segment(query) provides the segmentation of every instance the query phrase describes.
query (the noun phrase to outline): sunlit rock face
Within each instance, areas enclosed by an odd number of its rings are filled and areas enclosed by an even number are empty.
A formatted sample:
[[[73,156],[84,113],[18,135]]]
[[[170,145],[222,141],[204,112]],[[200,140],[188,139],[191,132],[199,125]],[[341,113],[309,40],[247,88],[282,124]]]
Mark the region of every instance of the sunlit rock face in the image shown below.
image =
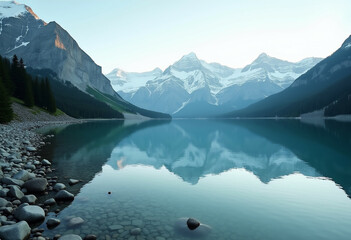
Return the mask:
[[[0,2],[0,55],[10,58],[15,54],[22,59],[26,65],[35,68],[45,68],[50,69],[57,73],[59,79],[70,82],[84,92],[90,87],[94,88],[102,92],[119,98],[112,88],[108,79],[102,74],[101,69],[79,46],[75,40],[60,25],[55,22],[46,23],[37,16],[28,6],[11,2]]]

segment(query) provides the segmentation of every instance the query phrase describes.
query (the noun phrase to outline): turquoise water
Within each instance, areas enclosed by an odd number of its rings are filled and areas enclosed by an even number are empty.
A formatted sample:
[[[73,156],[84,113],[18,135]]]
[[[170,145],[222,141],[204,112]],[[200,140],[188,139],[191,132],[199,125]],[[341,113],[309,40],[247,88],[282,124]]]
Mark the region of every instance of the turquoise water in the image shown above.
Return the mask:
[[[47,236],[52,236],[58,233],[76,233],[83,237],[88,234],[95,234],[101,239],[188,239],[175,230],[175,222],[181,217],[192,217],[209,226],[213,229],[206,239],[350,239],[351,231],[351,124],[332,121],[313,123],[303,123],[297,120],[230,120],[222,121],[200,120],[176,120],[168,122],[162,121],[134,122],[112,121],[92,122],[51,129],[49,133],[55,134],[51,144],[44,149],[43,155],[52,160],[58,180],[67,184],[68,178],[82,179],[82,183],[69,187],[69,191],[77,194],[75,199],[70,205],[58,206],[63,210],[56,216],[63,222],[56,229],[44,231]],[[84,219],[84,224],[71,228],[66,224],[68,217],[78,216]],[[141,233],[136,238],[130,234],[130,230],[136,227],[141,228]]]

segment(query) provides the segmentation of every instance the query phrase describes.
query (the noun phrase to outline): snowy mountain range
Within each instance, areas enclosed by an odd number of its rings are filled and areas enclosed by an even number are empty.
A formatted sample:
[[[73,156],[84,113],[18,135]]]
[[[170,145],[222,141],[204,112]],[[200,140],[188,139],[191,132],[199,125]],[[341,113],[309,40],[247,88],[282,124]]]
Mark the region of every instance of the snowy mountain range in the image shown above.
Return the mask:
[[[309,117],[313,116],[324,117],[334,117],[340,115],[346,115],[351,114],[351,36],[349,36],[336,51],[299,77],[287,88],[280,92],[264,99],[243,109],[237,110],[222,117]]]
[[[322,59],[318,58],[307,58],[295,63],[290,62],[271,57],[264,53],[258,56],[258,58],[244,68],[232,68],[216,63],[208,63],[202,60],[198,59],[195,53],[191,53],[186,55],[162,72],[158,67],[152,71],[141,73],[126,72],[117,68],[105,76],[111,81],[113,88],[126,100],[138,106],[155,111],[159,111],[171,114],[176,117],[206,117],[227,112],[245,107],[266,97],[281,91],[287,87],[297,78],[318,63]]]

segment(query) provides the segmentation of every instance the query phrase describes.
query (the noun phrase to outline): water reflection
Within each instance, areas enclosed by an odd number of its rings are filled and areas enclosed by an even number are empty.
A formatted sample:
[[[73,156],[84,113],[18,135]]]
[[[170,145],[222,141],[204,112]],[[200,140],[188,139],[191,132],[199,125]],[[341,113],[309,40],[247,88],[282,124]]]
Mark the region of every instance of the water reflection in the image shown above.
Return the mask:
[[[130,239],[130,229],[137,227],[142,229],[141,237],[148,239],[164,238],[169,239],[186,239],[176,235],[173,226],[174,221],[182,217],[195,217],[213,228],[208,239],[346,239],[350,237],[351,203],[342,190],[335,186],[335,182],[350,195],[351,157],[350,124],[331,121],[316,125],[302,123],[296,120],[277,121],[271,120],[244,120],[235,121],[181,120],[169,122],[159,121],[135,122],[112,121],[100,122],[93,122],[52,129],[55,134],[52,144],[47,146],[45,154],[50,156],[60,182],[68,183],[64,176],[83,180],[82,183],[72,186],[68,190],[78,194],[74,201],[56,216],[63,222],[58,227],[45,233],[52,237],[58,233],[74,233],[84,236],[92,233],[98,235],[98,239]],[[80,227],[72,228],[67,225],[67,219],[72,216],[80,216],[86,221]]]
[[[298,172],[306,176],[331,178],[345,190],[350,197],[351,191],[351,124],[332,121],[327,121],[322,128],[294,120],[275,121],[271,120],[224,120],[220,121],[206,120],[179,120],[177,121],[154,121],[126,123],[122,121],[92,122],[81,124],[71,125],[63,129],[53,129],[55,136],[52,143],[46,150],[46,156],[54,160],[54,166],[57,170],[56,175],[67,177],[75,177],[84,181],[75,188],[76,192],[85,183],[90,181],[102,168],[105,163],[116,169],[121,169],[129,165],[143,165],[152,166],[157,169],[163,166],[184,180],[195,185],[201,178],[207,175],[216,174],[235,168],[243,168],[255,174],[262,182],[267,183],[273,179]]]

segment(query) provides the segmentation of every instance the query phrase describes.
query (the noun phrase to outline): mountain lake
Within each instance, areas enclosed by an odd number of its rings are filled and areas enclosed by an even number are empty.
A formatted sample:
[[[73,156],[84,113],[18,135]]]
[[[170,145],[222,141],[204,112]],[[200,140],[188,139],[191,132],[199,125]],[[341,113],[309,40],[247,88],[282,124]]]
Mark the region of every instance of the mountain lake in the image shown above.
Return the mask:
[[[45,229],[44,235],[50,237],[60,234],[74,233],[83,237],[93,233],[100,239],[247,239],[292,239],[329,239],[351,239],[351,123],[328,120],[312,121],[290,120],[223,120],[121,121],[108,121],[99,121],[40,129],[42,133],[55,135],[40,153],[43,157],[52,160],[53,176],[59,176],[57,181],[66,184],[68,190],[76,195],[73,202],[51,207],[47,218],[56,217],[61,220],[61,225],[51,230],[47,230],[45,222],[40,226]],[[186,228],[186,220],[190,217],[202,222],[196,230]],[[80,183],[69,187],[69,178],[80,179]],[[84,221],[69,222],[74,217],[81,217]],[[41,197],[41,201],[54,196],[50,193]],[[54,214],[58,207],[61,211]]]

